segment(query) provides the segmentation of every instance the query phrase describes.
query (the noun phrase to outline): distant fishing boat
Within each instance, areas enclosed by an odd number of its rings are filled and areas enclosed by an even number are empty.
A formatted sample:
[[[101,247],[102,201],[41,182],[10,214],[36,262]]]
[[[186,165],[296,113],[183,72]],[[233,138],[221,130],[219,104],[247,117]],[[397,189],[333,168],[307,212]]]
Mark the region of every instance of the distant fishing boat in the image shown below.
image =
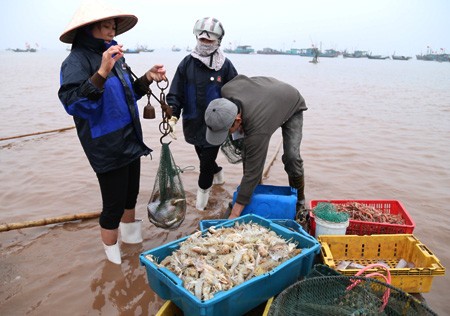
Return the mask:
[[[412,58],[413,57],[408,56],[398,55],[395,55],[395,54],[391,56],[393,60],[408,60]]]
[[[300,49],[299,54],[300,56],[307,57],[314,57],[317,53],[318,48],[311,47],[313,48],[310,48]]]
[[[283,52],[284,55],[300,55],[300,53],[301,49],[296,48],[292,48],[288,50]]]
[[[178,52],[182,50],[174,45],[171,50],[174,52]]]
[[[35,52],[38,51],[34,48],[25,49],[21,49],[17,48],[18,49],[12,49],[13,52]]]
[[[276,55],[283,54],[283,52],[270,48],[263,48],[263,50],[259,50],[258,49],[257,54],[272,55]]]
[[[389,56],[375,55],[370,54],[366,56],[368,57],[366,58],[370,59],[383,60],[391,58]]]
[[[21,49],[17,48],[16,49],[12,49],[13,52],[35,52],[38,50],[35,48],[31,48],[30,44],[26,43],[25,44],[26,49],[25,47],[25,49]],[[36,42],[36,46],[40,46],[37,44]]]
[[[416,54],[416,59],[419,60],[429,61],[448,62],[450,61],[450,54],[437,54],[431,53],[433,54],[417,55]]]
[[[332,58],[337,57],[339,56],[339,52],[333,49],[327,49],[323,52],[319,51],[319,57],[325,57]]]
[[[427,54],[423,55],[422,52],[420,55],[416,55],[416,59],[419,60],[431,61],[446,62],[450,62],[450,54],[446,53],[444,48],[441,48],[439,54],[438,51],[433,50],[429,47],[427,47]]]
[[[367,51],[366,51],[357,50],[352,53],[347,53],[345,50],[343,53],[343,57],[346,58],[367,58],[368,56],[368,55]]]
[[[255,52],[253,48],[251,48],[251,45],[242,45],[238,46],[234,49],[224,49],[225,54],[226,53],[239,54],[250,54]]]
[[[129,54],[135,54],[140,53],[140,50],[138,49],[126,49],[124,52],[124,53]]]
[[[154,50],[155,49],[150,49],[145,45],[138,45],[136,50],[138,50],[140,52],[153,52]]]

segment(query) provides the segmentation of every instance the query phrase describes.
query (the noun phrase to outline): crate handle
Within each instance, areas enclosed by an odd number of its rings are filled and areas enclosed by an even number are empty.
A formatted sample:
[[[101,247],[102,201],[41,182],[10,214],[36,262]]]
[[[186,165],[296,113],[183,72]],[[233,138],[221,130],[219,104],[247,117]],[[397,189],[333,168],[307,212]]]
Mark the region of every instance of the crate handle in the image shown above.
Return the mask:
[[[417,244],[418,247],[425,252],[427,252],[429,256],[434,256],[432,257],[436,256],[423,244]]]
[[[329,244],[325,242],[324,242],[322,243],[321,244],[321,249],[323,260],[324,260],[326,265],[331,266],[329,267],[334,266],[334,262],[332,258],[333,258],[332,253],[330,249]]]

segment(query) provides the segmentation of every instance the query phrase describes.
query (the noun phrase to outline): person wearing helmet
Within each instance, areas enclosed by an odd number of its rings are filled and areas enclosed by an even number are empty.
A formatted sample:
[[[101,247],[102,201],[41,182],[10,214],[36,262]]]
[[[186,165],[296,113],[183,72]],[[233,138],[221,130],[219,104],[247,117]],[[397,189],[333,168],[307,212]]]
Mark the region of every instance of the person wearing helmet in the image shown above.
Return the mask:
[[[213,184],[224,184],[223,170],[216,161],[220,146],[209,144],[206,139],[206,125],[204,119],[204,114],[208,104],[213,100],[221,97],[221,87],[236,76],[237,72],[231,61],[223,55],[220,45],[225,33],[221,22],[214,18],[208,17],[196,21],[193,30],[197,40],[197,44],[194,50],[181,61],[173,78],[166,100],[173,110],[172,117],[169,121],[172,129],[171,136],[176,139],[175,125],[182,114],[183,130],[185,141],[193,145],[200,162],[200,170],[196,200],[196,209],[204,210],[208,202],[211,188]]]
[[[59,39],[64,43],[72,44],[71,52],[61,65],[60,86],[58,95],[67,113],[73,116],[80,142],[99,182],[103,205],[99,220],[101,237],[108,260],[117,264],[121,264],[121,256],[118,241],[118,232],[120,228],[122,242],[133,244],[142,242],[142,220],[135,220],[135,206],[139,190],[140,170],[140,157],[148,154],[152,151],[144,143],[136,101],[147,93],[150,82],[166,80],[164,65],[155,65],[137,80],[133,80],[125,64],[123,48],[112,38],[131,29],[137,22],[137,17],[123,12],[98,1],[86,1],[78,9],[69,25]]]

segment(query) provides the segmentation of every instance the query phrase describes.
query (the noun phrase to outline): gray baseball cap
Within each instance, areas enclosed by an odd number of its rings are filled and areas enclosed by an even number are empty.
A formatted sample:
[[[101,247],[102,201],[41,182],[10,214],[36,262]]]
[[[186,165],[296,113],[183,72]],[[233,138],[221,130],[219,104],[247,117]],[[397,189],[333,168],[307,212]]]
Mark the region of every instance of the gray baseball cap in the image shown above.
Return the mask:
[[[238,107],[232,102],[224,98],[219,98],[210,102],[205,112],[205,122],[207,127],[206,134],[206,141],[212,145],[221,145],[225,140],[228,135],[229,131],[235,120],[238,113]]]

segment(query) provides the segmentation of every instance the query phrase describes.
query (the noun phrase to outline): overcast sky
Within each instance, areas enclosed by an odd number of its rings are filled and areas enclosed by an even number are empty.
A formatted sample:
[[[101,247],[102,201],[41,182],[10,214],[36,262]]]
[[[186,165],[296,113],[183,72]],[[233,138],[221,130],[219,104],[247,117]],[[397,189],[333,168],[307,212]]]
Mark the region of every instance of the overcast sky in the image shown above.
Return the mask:
[[[313,44],[324,49],[331,48],[352,51],[357,49],[371,51],[375,54],[389,55],[393,53],[411,55],[426,53],[428,46],[437,51],[443,48],[450,54],[450,0],[328,0],[324,1],[278,0],[269,1],[263,0],[158,0],[109,0],[113,5],[138,16],[139,22],[133,29],[115,39],[130,49],[139,44],[157,49],[164,48],[194,46],[196,41],[191,31],[196,20],[206,16],[217,17],[222,23],[226,32],[222,47],[241,45],[250,45],[257,50],[266,47],[285,50],[292,48],[308,48]],[[27,41],[34,47],[38,43],[39,49],[58,50],[65,49],[67,45],[58,41],[60,37],[82,0],[2,0],[2,8],[0,14],[0,49],[13,48],[24,48]]]

